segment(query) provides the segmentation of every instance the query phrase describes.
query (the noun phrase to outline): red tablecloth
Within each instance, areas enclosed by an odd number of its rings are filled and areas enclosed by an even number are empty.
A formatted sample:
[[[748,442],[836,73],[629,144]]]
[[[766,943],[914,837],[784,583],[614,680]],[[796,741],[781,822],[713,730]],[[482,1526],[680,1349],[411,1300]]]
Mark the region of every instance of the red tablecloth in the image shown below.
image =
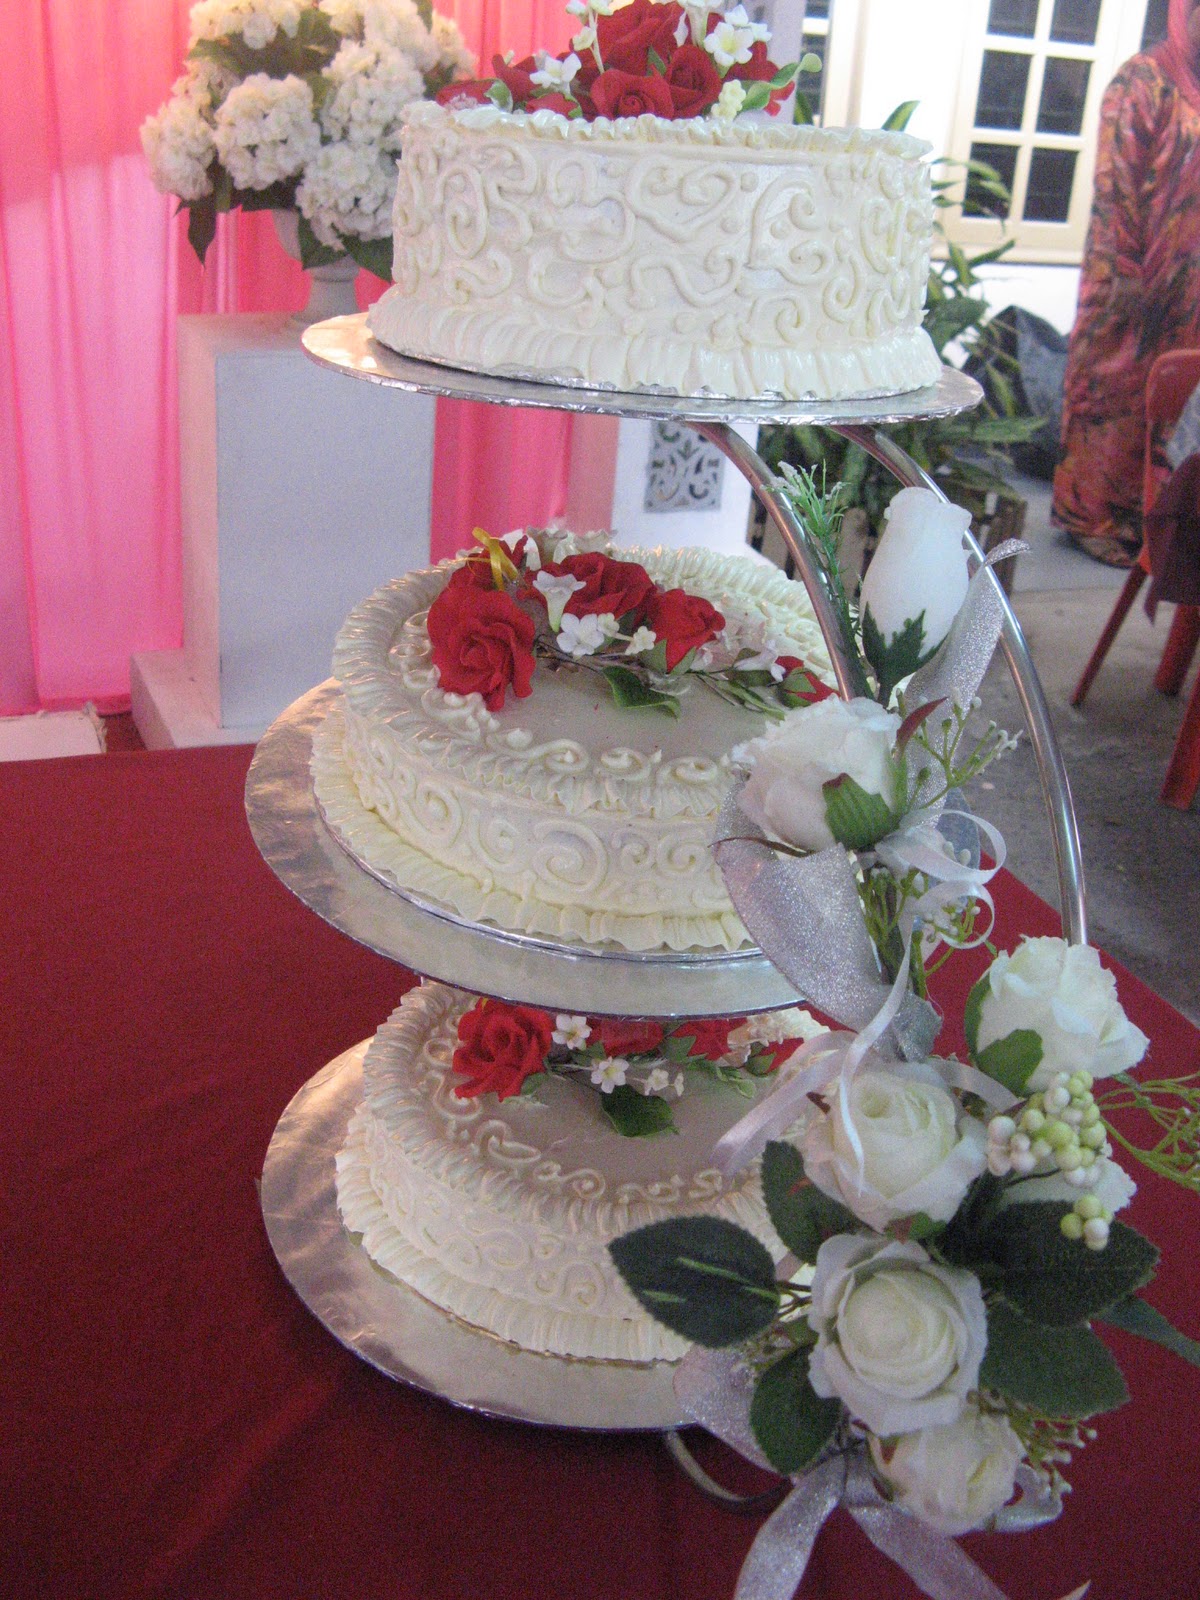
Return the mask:
[[[254,1186],[276,1118],[301,1082],[382,1021],[411,979],[321,924],[280,887],[254,851],[242,813],[245,749],[0,765],[0,1035],[4,1090],[1,1202],[6,1245],[0,1284],[2,1386],[0,1591],[9,1596],[290,1600],[408,1600],[420,1596],[490,1600],[728,1600],[758,1520],[718,1510],[681,1478],[654,1437],[572,1435],[481,1419],[385,1379],[341,1348],[294,1298],[267,1245]],[[1200,1545],[1193,1520],[1200,1484],[1200,1373],[1114,1335],[1134,1396],[1071,1469],[1076,1491],[1059,1523],[1030,1535],[973,1537],[966,1544],[1014,1598],[1049,1600],[1092,1576],[1094,1600],[1188,1600],[1200,1593]],[[1147,1180],[1133,1215],[1170,1255],[1152,1296],[1164,1311],[1200,1335],[1196,1208],[1181,1191]],[[840,1513],[822,1535],[802,1593],[809,1600],[906,1599],[916,1592]],[[1134,979],[1122,976],[1122,996],[1165,1071],[1200,1065],[1200,1035]],[[1021,931],[1058,931],[1055,915],[1008,877],[997,894],[1001,942]],[[952,962],[959,991],[975,961]]]

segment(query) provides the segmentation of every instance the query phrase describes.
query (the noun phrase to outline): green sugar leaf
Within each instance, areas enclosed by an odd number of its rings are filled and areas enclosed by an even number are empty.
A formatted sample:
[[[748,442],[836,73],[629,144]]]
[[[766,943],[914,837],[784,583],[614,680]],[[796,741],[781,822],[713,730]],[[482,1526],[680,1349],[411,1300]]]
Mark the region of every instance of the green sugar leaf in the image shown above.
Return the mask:
[[[601,1109],[616,1131],[626,1137],[646,1137],[677,1130],[669,1103],[659,1096],[642,1094],[630,1085],[618,1085],[609,1093],[601,1094]]]

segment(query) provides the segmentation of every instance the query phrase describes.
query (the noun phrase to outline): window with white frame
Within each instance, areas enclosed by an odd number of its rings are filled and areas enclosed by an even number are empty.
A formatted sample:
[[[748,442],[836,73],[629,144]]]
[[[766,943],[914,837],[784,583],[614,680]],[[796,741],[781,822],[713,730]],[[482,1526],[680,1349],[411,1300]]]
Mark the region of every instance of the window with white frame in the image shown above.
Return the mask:
[[[827,121],[877,125],[901,98],[919,98],[924,125],[918,130],[934,142],[937,155],[964,161],[971,157],[995,169],[1010,193],[1003,233],[997,222],[1000,207],[983,183],[972,184],[963,207],[942,216],[948,236],[965,248],[988,248],[1004,237],[1013,241],[1011,260],[1073,264],[1080,260],[1090,211],[1099,113],[1104,90],[1124,60],[1165,36],[1168,0],[955,0],[807,0],[803,44],[822,57],[825,69],[809,90]]]
[[[1011,198],[1005,206],[977,179],[969,182],[961,213],[950,217],[947,232],[965,246],[990,244],[997,238],[996,216],[1003,215],[1014,244],[1011,260],[1076,262],[1080,259],[1091,206],[1097,129],[1103,92],[1122,61],[1137,50],[1156,23],[1156,11],[1143,0],[987,0],[975,7],[977,26],[966,35],[963,83],[951,153],[983,163],[998,173]]]

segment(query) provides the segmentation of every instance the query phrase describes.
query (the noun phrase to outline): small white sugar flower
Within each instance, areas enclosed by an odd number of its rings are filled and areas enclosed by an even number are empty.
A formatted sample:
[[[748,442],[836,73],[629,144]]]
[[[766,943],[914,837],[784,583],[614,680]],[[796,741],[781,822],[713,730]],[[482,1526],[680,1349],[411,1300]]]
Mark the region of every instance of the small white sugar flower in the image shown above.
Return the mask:
[[[551,627],[557,631],[562,624],[564,609],[573,594],[586,585],[582,581],[569,574],[555,575],[540,569],[534,581],[534,586],[545,598]]]
[[[619,636],[620,630],[619,622],[616,616],[610,612],[604,612],[597,615],[597,621],[606,639],[611,640]]]
[[[573,51],[580,52],[591,50],[597,45],[597,31],[594,25],[588,24],[582,28],[573,36],[571,43]]]
[[[560,61],[543,51],[538,57],[538,69],[530,75],[532,83],[547,89],[562,92],[569,91],[572,82],[581,66],[580,57],[572,52],[564,61]]]
[[[740,27],[727,18],[717,24],[713,30],[707,34],[703,42],[704,48],[712,55],[715,65],[724,73],[734,65],[748,63],[751,58],[751,47],[755,41],[750,29],[744,26]]]
[[[684,1073],[681,1071],[677,1073],[674,1083],[674,1086],[677,1097],[682,1097],[684,1093],[685,1078]]]
[[[635,630],[626,647],[625,654],[632,656],[652,650],[657,640],[657,634],[647,626],[641,625]]]
[[[644,1092],[648,1095],[654,1095],[659,1094],[668,1087],[670,1080],[670,1073],[663,1066],[657,1066],[650,1071],[645,1081]]]
[[[555,1043],[573,1050],[580,1050],[586,1047],[590,1036],[590,1028],[586,1017],[572,1014],[558,1014],[555,1018],[555,1028],[551,1037]]]
[[[604,646],[610,636],[605,628],[601,617],[591,614],[579,617],[569,614],[563,614],[555,643],[567,654],[576,657],[592,655]]]
[[[752,38],[752,42],[769,42],[771,37],[770,28],[765,24],[753,21],[746,12],[744,4],[740,4],[726,13],[726,20],[740,29],[748,30]]]
[[[629,1064],[627,1059],[620,1057],[603,1057],[593,1068],[590,1076],[592,1083],[600,1088],[603,1093],[610,1093],[617,1087],[625,1085]]]
[[[742,112],[746,98],[746,91],[742,81],[735,79],[728,79],[723,85],[718,98],[710,113],[713,118],[720,122],[730,123]]]

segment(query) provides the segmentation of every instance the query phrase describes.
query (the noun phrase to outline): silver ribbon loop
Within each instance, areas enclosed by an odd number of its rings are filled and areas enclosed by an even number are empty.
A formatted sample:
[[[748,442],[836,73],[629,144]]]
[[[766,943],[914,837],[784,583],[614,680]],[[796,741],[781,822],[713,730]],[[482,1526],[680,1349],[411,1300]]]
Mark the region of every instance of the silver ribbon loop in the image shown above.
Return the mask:
[[[930,1600],[1007,1600],[1004,1594],[953,1539],[890,1504],[880,1492],[870,1472],[865,1446],[858,1442],[845,1451],[835,1452],[792,1480],[795,1487],[759,1530],[739,1576],[734,1600],[791,1600],[803,1579],[819,1531],[839,1504],[845,1508],[874,1545],[902,1569]],[[678,1368],[673,1385],[681,1405],[702,1426],[753,1463],[769,1469],[769,1464],[753,1437],[748,1415],[756,1377],[736,1351],[692,1348]],[[1061,1498],[1051,1493],[1029,1468],[1018,1471],[1019,1499],[996,1515],[995,1527],[1005,1530],[1025,1530],[1053,1520],[1062,1512]],[[1063,1600],[1083,1600],[1087,1583]]]

